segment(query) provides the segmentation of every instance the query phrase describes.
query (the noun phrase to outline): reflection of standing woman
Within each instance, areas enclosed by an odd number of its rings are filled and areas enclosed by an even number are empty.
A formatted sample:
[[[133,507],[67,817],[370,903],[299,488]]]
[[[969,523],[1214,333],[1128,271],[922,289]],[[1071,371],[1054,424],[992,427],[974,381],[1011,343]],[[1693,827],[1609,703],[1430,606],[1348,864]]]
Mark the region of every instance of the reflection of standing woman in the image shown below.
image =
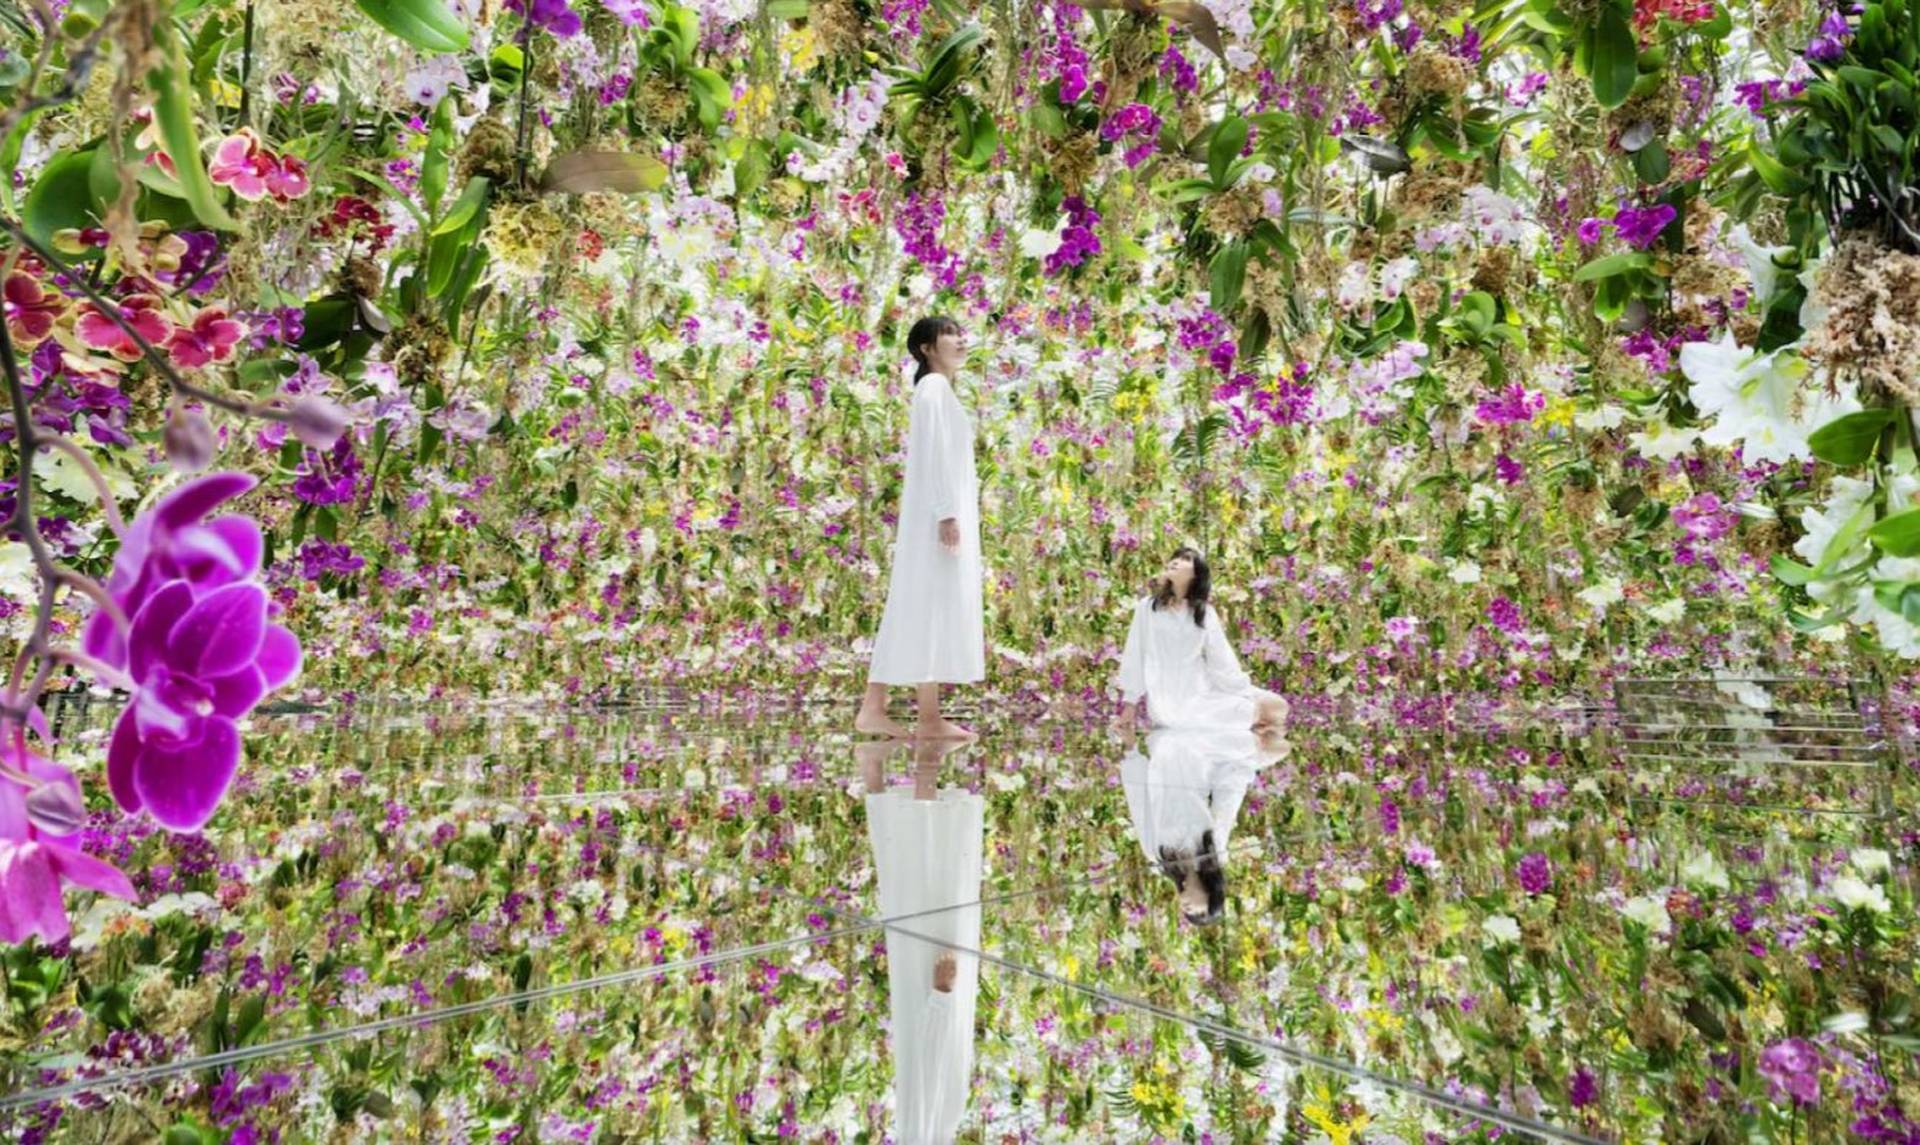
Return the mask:
[[[937,786],[941,757],[953,748],[926,742],[916,748],[914,788],[887,788],[878,744],[855,745],[866,780],[865,810],[874,858],[880,916],[886,923],[889,1004],[895,1073],[895,1139],[903,1145],[948,1145],[964,1120],[971,1087],[974,1027],[978,984],[984,842],[983,799],[978,795]]]
[[[908,733],[886,715],[888,685],[909,685],[917,688],[918,720],[914,735],[923,738],[963,738],[973,733],[944,719],[938,710],[941,683],[972,683],[984,680],[985,668],[977,477],[973,466],[973,426],[951,385],[950,377],[964,360],[963,332],[948,318],[930,317],[919,320],[909,332],[908,347],[918,365],[890,586],[872,657],[868,687],[855,723],[858,731],[902,737]]]

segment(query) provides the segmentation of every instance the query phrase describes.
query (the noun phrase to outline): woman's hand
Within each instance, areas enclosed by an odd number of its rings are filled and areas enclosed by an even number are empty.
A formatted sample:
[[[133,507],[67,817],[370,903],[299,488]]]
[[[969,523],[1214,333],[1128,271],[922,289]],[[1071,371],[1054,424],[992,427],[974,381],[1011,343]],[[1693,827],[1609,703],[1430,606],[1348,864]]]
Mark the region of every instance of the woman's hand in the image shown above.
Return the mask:
[[[960,530],[956,518],[949,517],[939,521],[939,539],[941,544],[948,552],[958,554],[961,542]]]

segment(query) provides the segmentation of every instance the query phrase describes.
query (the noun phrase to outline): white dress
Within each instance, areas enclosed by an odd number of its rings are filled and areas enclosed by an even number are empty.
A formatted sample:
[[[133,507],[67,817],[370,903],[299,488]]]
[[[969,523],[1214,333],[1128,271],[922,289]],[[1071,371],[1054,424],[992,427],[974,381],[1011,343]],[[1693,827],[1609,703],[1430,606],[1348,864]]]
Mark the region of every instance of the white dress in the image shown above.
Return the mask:
[[[979,903],[983,866],[983,799],[978,795],[943,789],[935,800],[915,800],[909,787],[866,795],[868,831],[875,857],[882,918],[890,921],[886,930],[891,1032],[893,1041],[896,1139],[901,1145],[945,1145],[953,1140],[964,1118],[970,1092],[979,964],[972,952],[980,948],[981,911]],[[936,960],[953,947],[958,970],[951,993],[933,987]]]
[[[1237,659],[1214,609],[1207,605],[1204,628],[1195,624],[1189,607],[1177,604],[1167,609],[1156,609],[1150,596],[1136,604],[1115,684],[1129,705],[1145,694],[1150,722],[1159,727],[1220,728],[1251,728],[1257,699],[1278,699],[1271,692],[1255,687]]]
[[[872,654],[869,682],[890,685],[978,682],[986,677],[977,476],[974,466],[973,424],[945,376],[932,372],[919,381],[911,410],[906,462],[888,596]],[[961,535],[958,554],[947,551],[939,541],[939,521],[954,517]]]
[[[1233,827],[1255,774],[1265,765],[1252,731],[1237,729],[1168,729],[1157,730],[1147,737],[1145,754],[1132,752],[1122,759],[1121,774],[1131,820],[1143,852],[1150,861],[1158,861],[1162,848],[1197,853],[1205,831],[1213,832],[1216,855],[1226,856]]]

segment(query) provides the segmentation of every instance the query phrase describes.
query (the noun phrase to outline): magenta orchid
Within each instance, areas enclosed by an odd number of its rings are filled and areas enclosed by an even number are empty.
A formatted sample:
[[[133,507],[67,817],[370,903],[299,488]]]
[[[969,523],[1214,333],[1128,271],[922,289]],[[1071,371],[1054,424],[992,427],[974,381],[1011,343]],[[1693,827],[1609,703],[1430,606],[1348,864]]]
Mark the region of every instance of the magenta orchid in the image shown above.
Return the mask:
[[[174,363],[183,367],[199,367],[229,359],[235,347],[248,332],[244,324],[229,317],[224,307],[208,306],[198,311],[189,324],[176,327],[167,343],[167,349]]]
[[[124,635],[107,613],[96,614],[84,634],[87,654],[128,674],[135,695],[115,728],[108,755],[108,781],[117,801],[127,811],[149,810],[160,823],[177,831],[203,826],[220,802],[239,762],[241,746],[237,723],[266,693],[286,683],[299,670],[302,649],[291,631],[269,619],[273,607],[257,582],[263,548],[261,529],[252,519],[235,514],[208,520],[210,512],[255,486],[252,476],[221,472],[200,478],[173,491],[132,523],[106,588],[132,621]]]
[[[28,790],[20,783],[0,776],[0,942],[21,943],[35,936],[52,943],[68,937],[70,926],[63,898],[63,887],[73,885],[131,900],[136,894],[126,875],[111,865],[78,849],[78,834],[54,834],[36,825],[28,811]],[[79,786],[70,771],[28,749],[23,756],[9,739],[0,751],[11,771],[25,774],[41,784],[58,787],[71,805],[81,806]]]
[[[76,332],[81,342],[89,348],[106,351],[123,362],[136,362],[142,357],[142,350],[132,336],[91,302],[84,304],[76,325]],[[121,315],[149,344],[160,345],[169,339],[173,326],[161,309],[162,301],[157,295],[141,293],[126,296],[117,302]]]

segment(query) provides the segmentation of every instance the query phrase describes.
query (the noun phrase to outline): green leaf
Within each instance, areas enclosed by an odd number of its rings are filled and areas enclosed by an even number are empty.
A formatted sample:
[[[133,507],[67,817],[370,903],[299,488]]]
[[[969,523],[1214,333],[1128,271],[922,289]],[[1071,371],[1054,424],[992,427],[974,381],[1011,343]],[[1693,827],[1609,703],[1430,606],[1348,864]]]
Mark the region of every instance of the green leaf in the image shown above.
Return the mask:
[[[1231,116],[1221,122],[1215,130],[1208,147],[1208,164],[1209,176],[1215,188],[1221,190],[1228,189],[1227,179],[1228,169],[1246,146],[1251,128],[1243,117]]]
[[[731,87],[719,73],[705,68],[693,68],[688,71],[689,87],[696,100],[698,117],[704,127],[711,130],[717,127],[723,114],[732,104]]]
[[[1637,64],[1638,50],[1634,34],[1625,19],[1609,6],[1603,10],[1599,19],[1589,33],[1590,41],[1589,54],[1593,89],[1597,100],[1603,108],[1610,109],[1623,105],[1630,95],[1638,74]]]
[[[447,187],[451,154],[456,143],[453,119],[453,98],[444,95],[434,108],[431,128],[422,161],[420,188],[428,214],[437,209]]]
[[[1860,506],[1828,542],[1814,571],[1815,579],[1824,578],[1833,572],[1837,564],[1851,554],[1860,534],[1872,521],[1873,505],[1868,503]]]
[[[1573,282],[1585,282],[1608,279],[1631,271],[1644,269],[1652,265],[1652,257],[1645,252],[1630,251],[1604,256],[1590,261],[1576,270],[1573,276]]]
[[[1783,583],[1793,587],[1803,587],[1814,579],[1814,570],[1776,553],[1770,558],[1770,569],[1775,578]]]
[[[664,184],[669,173],[666,165],[657,158],[639,153],[612,151],[573,151],[556,157],[550,162],[541,184],[542,190],[551,193],[575,193],[610,191],[633,194],[656,190]]]
[[[1867,531],[1869,541],[1888,555],[1896,557],[1909,557],[1920,555],[1920,508],[1915,508],[1884,518]]]
[[[1660,140],[1656,140],[1634,154],[1633,163],[1636,173],[1643,183],[1656,184],[1665,180],[1670,172],[1671,165],[1669,153],[1664,142]]]
[[[354,0],[361,11],[384,29],[422,51],[440,53],[462,51],[469,45],[468,33],[458,17],[440,0]]]
[[[146,77],[154,98],[153,113],[167,154],[172,161],[182,193],[201,223],[216,230],[233,231],[237,225],[218,199],[204,165],[195,119],[189,72],[180,38],[171,19],[163,16],[154,25],[155,63]]]
[[[1809,445],[1815,457],[1834,465],[1851,466],[1862,464],[1872,456],[1879,434],[1892,420],[1892,412],[1884,409],[1869,409],[1846,415],[1814,431],[1809,438]]]
[[[429,233],[435,237],[463,228],[487,201],[490,182],[485,176],[472,176],[447,215]]]
[[[1244,241],[1236,240],[1223,245],[1216,253],[1210,265],[1211,304],[1216,311],[1227,313],[1237,306],[1243,289],[1248,250]]]
[[[28,233],[43,243],[51,243],[54,231],[87,226],[97,222],[91,210],[92,199],[90,180],[95,150],[59,155],[44,167],[26,196],[22,212],[22,223]],[[75,258],[84,259],[99,258],[99,250],[91,250]]]
[[[1755,143],[1748,146],[1749,163],[1769,190],[1781,195],[1796,195],[1808,187],[1807,180],[1784,165]]]

